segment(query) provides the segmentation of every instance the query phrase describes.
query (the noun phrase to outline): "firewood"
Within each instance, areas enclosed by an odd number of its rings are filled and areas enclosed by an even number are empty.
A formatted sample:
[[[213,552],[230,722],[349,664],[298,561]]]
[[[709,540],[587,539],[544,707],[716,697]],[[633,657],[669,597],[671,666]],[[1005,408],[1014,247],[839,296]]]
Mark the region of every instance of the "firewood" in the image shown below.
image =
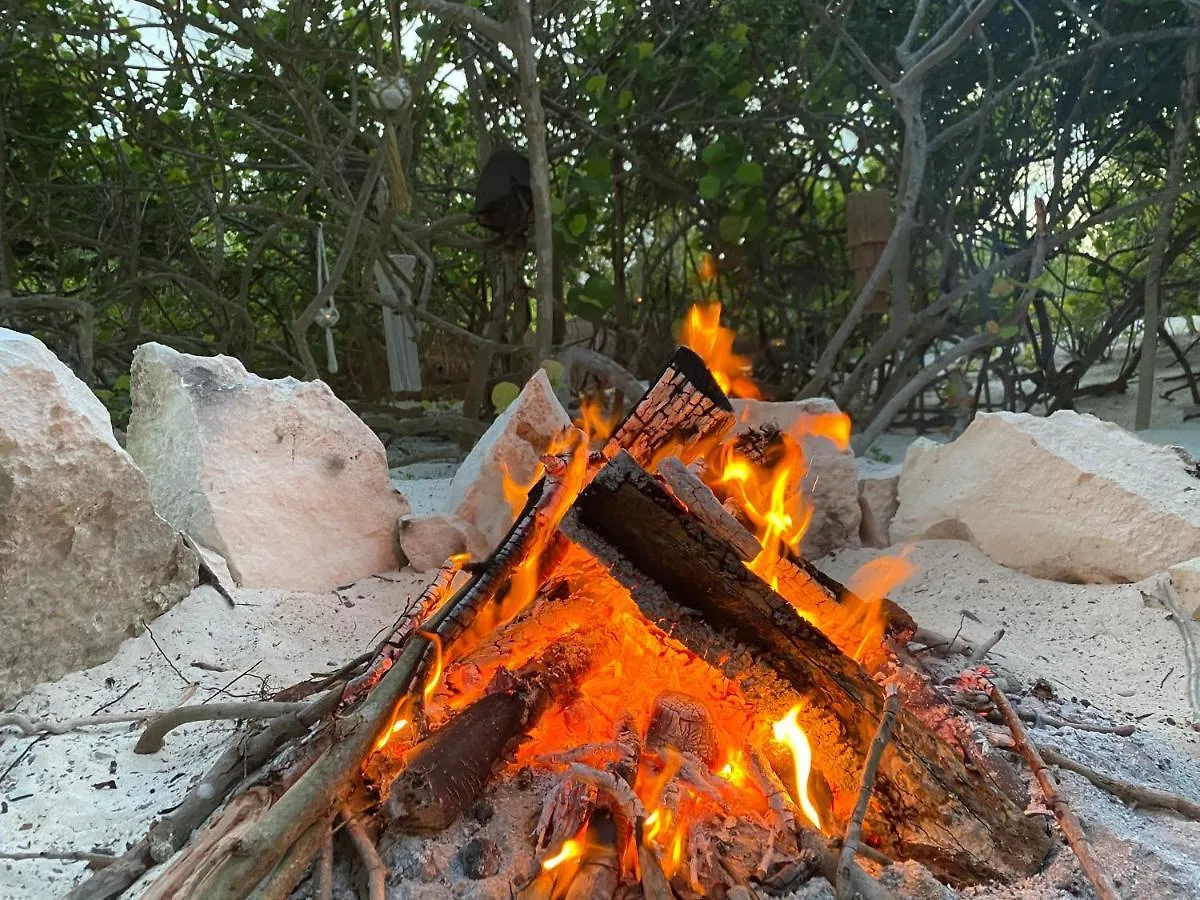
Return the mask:
[[[360,820],[344,805],[341,814],[341,820],[366,870],[369,900],[385,900],[388,869],[381,859],[374,842]]]
[[[1043,793],[1047,804],[1053,812],[1067,841],[1080,863],[1081,867],[1100,900],[1118,900],[1119,896],[1114,885],[1102,866],[1084,832],[1081,823],[1057,789],[1057,785],[1036,747],[1029,739],[1019,718],[1002,691],[991,684],[985,682],[989,695],[1004,717],[1012,735],[1015,747],[1028,763]]]
[[[712,532],[726,540],[746,562],[752,560],[763,550],[756,537],[733,515],[729,512],[706,484],[675,456],[668,456],[659,463],[655,472],[674,496]]]
[[[677,691],[664,691],[656,697],[651,712],[645,740],[646,749],[657,753],[670,746],[681,753],[694,753],[699,760],[710,767],[715,763],[719,749],[718,737],[707,708],[695,698]]]
[[[590,818],[584,842],[584,850],[578,862],[578,866],[564,900],[608,900],[613,897],[620,882],[620,870],[617,845],[617,828],[610,813],[604,809],[600,809]]]
[[[1102,773],[1065,755],[1055,747],[1041,743],[1035,743],[1036,749],[1046,763],[1079,774],[1097,787],[1135,808],[1170,810],[1190,819],[1200,821],[1200,803],[1178,794],[1126,781]],[[994,746],[1016,751],[1016,745],[1012,738],[1004,735],[989,734],[988,739]]]
[[[733,427],[735,420],[731,404],[700,357],[689,349],[681,347],[676,350],[664,371],[613,433],[604,449],[604,456],[611,459],[619,450],[625,450],[641,465],[651,468],[670,451],[686,464],[712,446]]]
[[[639,847],[639,865],[641,872],[641,883],[645,900],[674,900],[674,894],[657,858],[652,850],[643,845]]]
[[[572,537],[618,573],[626,560],[661,587],[675,603],[699,611],[712,627],[731,630],[739,640],[763,651],[763,659],[808,702],[804,713],[826,733],[837,734],[837,746],[828,748],[860,771],[869,751],[872,734],[863,724],[880,720],[884,706],[883,691],[870,675],[798,614],[787,601],[746,568],[730,546],[711,534],[627,455],[618,455],[597,475],[576,502],[576,515],[582,527]],[[1038,869],[1049,846],[1043,831],[981,774],[969,771],[959,753],[905,708],[898,715],[891,753],[884,755],[865,829],[889,856],[916,859],[955,885],[1025,877]],[[633,581],[627,583],[633,597],[652,616],[656,614]],[[853,797],[856,788],[843,773],[837,773],[844,781],[834,795]],[[708,648],[698,644],[690,648],[703,657]],[[835,816],[844,826],[848,809]],[[602,540],[588,542],[589,529]]]
[[[601,628],[563,638],[512,676],[510,687],[485,695],[452,718],[447,724],[408,753],[402,770],[387,790],[386,812],[389,820],[403,831],[421,833],[443,830],[477,800],[495,767],[550,707],[566,701],[596,661],[616,653],[621,641],[615,628]]]
[[[852,869],[861,834],[862,823],[875,783],[880,761],[890,738],[895,719],[900,707],[899,696],[894,687],[889,687],[884,710],[863,769],[859,792],[854,811],[847,826],[839,859],[836,886],[837,900],[853,900],[855,890],[853,885],[854,877]]]

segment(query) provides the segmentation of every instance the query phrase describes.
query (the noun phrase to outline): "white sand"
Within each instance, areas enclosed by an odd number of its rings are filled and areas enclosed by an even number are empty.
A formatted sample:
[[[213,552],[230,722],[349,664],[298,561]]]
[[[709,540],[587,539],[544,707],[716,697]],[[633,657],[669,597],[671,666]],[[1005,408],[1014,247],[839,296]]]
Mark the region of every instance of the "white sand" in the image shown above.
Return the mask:
[[[147,633],[123,643],[113,661],[35,688],[16,707],[21,714],[58,720],[89,715],[102,705],[126,695],[104,712],[115,713],[167,707],[181,702],[191,681],[199,686],[186,702],[199,703],[252,667],[221,699],[254,699],[319,672],[330,671],[369,648],[423,586],[426,577],[406,572],[366,580],[336,593],[306,594],[267,590],[237,590],[233,609],[213,590],[203,586],[151,624],[155,639],[183,677],[176,673]],[[25,754],[9,775],[0,780],[0,851],[91,850],[120,853],[140,837],[157,814],[174,807],[223,750],[233,725],[196,723],[170,733],[160,754],[141,756],[133,753],[138,726],[106,726],[35,740],[9,728],[0,729],[0,773]],[[0,861],[0,899],[37,900],[64,894],[84,870],[84,864],[41,861]],[[195,661],[220,666],[226,671],[212,672],[192,666]]]

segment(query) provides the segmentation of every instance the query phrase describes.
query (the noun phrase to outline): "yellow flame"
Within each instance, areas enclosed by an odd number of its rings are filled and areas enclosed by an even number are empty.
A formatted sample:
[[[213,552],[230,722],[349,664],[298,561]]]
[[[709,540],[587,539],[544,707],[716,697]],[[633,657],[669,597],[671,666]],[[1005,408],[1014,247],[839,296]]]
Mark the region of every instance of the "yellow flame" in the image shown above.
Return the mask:
[[[721,303],[712,303],[704,305],[696,304],[691,307],[685,317],[679,336],[680,342],[695,352],[702,358],[712,373],[717,383],[726,394],[736,397],[757,398],[762,396],[750,375],[752,368],[750,360],[734,352],[733,347],[735,332],[720,325]]]
[[[812,765],[812,749],[807,737],[797,719],[800,709],[798,705],[793,707],[784,718],[773,724],[773,735],[776,740],[789,748],[793,758],[796,785],[799,796],[797,800],[805,816],[817,830],[821,831],[820,816],[813,803],[809,791],[809,781]]]
[[[620,422],[620,414],[615,410],[611,410],[605,407],[599,397],[592,394],[586,394],[580,398],[580,416],[574,423],[575,427],[581,430],[585,435],[589,445],[594,446],[607,441]]]
[[[440,684],[444,670],[443,661],[442,643],[440,637],[432,632],[418,631],[418,635],[430,641],[433,645],[435,654],[433,667],[423,689],[423,697],[425,704],[429,703]]]
[[[887,594],[912,577],[917,571],[916,567],[907,557],[907,549],[899,555],[879,557],[866,563],[855,572],[847,586],[848,596],[843,599],[843,605],[848,611],[847,627],[859,627],[862,631],[862,639],[853,656],[859,663],[870,648],[878,646],[883,637],[887,622],[883,601]]]
[[[572,838],[564,842],[558,853],[544,861],[542,866],[544,871],[550,871],[556,868],[565,862],[580,857],[582,850],[580,843]]]

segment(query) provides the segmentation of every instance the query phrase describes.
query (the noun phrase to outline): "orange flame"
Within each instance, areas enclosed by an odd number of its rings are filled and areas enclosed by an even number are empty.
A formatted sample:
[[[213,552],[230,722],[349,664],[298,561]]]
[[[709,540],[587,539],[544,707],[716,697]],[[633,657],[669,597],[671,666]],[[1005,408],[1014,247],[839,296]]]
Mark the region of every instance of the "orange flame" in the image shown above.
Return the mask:
[[[907,549],[897,556],[882,556],[866,563],[855,572],[847,586],[848,595],[844,602],[851,612],[847,625],[861,627],[863,637],[853,657],[860,662],[868,649],[877,646],[882,639],[887,623],[883,600],[895,588],[910,579],[916,572],[916,567],[907,557]]]
[[[568,839],[563,844],[559,851],[553,856],[545,860],[542,865],[543,871],[550,871],[571,860],[579,858],[582,853],[582,847],[580,843],[573,839]]]
[[[580,416],[574,423],[575,427],[581,430],[586,436],[589,445],[594,446],[607,440],[620,422],[620,413],[606,408],[598,396],[591,394],[584,394],[580,400]]]
[[[706,305],[693,305],[688,311],[680,332],[680,342],[698,354],[712,372],[717,383],[726,394],[736,397],[759,398],[761,394],[750,376],[752,366],[749,359],[733,352],[735,332],[720,325],[721,303],[714,303]]]
[[[800,796],[796,798],[805,816],[817,831],[821,830],[820,816],[811,798],[809,791],[809,782],[812,765],[812,750],[806,734],[797,719],[801,706],[796,704],[784,717],[773,725],[773,735],[775,740],[787,746],[791,752],[794,764],[796,788]]]
[[[442,644],[440,637],[435,633],[424,631],[418,631],[417,634],[432,643],[434,648],[434,663],[426,683],[423,688],[423,699],[427,706],[440,684],[444,670]]]

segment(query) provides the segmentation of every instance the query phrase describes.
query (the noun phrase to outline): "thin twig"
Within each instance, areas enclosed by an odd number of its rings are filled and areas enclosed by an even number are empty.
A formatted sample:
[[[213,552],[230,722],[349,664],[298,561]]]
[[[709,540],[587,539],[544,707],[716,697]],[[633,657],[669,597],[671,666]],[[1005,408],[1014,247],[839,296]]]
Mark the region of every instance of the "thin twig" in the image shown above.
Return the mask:
[[[0,859],[9,860],[57,860],[77,862],[88,862],[92,868],[101,869],[114,863],[120,858],[109,854],[73,851],[52,851],[0,852]]]
[[[1037,743],[1036,748],[1045,762],[1080,775],[1100,789],[1120,799],[1129,805],[1142,808],[1171,810],[1191,819],[1200,820],[1200,804],[1189,798],[1163,790],[1126,781],[1101,773],[1063,754],[1053,746]],[[995,746],[1005,749],[1015,749],[1015,743],[1011,737],[1000,734],[988,735],[989,741]]]
[[[218,689],[210,696],[201,702],[206,705],[212,700],[221,695],[227,692],[230,687],[247,675],[248,675],[264,661],[260,659],[234,677],[224,685]]]
[[[382,860],[372,840],[361,823],[347,807],[343,806],[341,811],[342,821],[367,871],[369,898],[373,900],[386,900],[386,886],[388,869]]]
[[[1119,900],[1119,896],[1110,878],[1105,872],[1084,832],[1079,820],[1058,792],[1056,783],[1036,747],[1029,739],[1017,714],[1002,691],[987,682],[989,695],[1004,717],[1012,735],[1015,749],[1021,753],[1030,767],[1041,788],[1048,806],[1054,813],[1062,831],[1076,856],[1085,874],[1100,900]]]
[[[333,884],[333,861],[334,857],[333,844],[333,833],[331,825],[327,830],[315,866],[313,900],[332,900]]]
[[[838,900],[851,900],[855,895],[852,870],[854,859],[861,836],[862,823],[872,794],[880,762],[889,740],[900,705],[900,699],[894,685],[888,685],[884,710],[866,759],[861,778],[857,802],[847,826],[838,864],[836,891]]]
[[[0,714],[0,727],[15,727],[27,736],[42,734],[47,735],[57,735],[87,727],[145,721],[165,714],[169,710],[148,710],[139,712],[84,717],[60,721],[34,719],[18,713],[8,713]]]
[[[1176,594],[1169,578],[1162,578],[1159,584],[1159,597],[1164,606],[1170,613],[1182,637],[1184,649],[1186,680],[1186,693],[1191,712],[1193,729],[1200,729],[1200,651],[1187,617],[1183,613]]]
[[[149,722],[134,748],[134,752],[140,754],[151,754],[161,750],[165,736],[172,730],[184,724],[202,721],[260,719],[265,719],[298,713],[305,709],[309,704],[300,702],[292,703],[263,702],[201,704],[171,709]]]
[[[158,642],[152,630],[146,621],[142,619],[141,623],[153,644],[159,653],[171,668],[186,685],[191,686],[195,683],[186,677],[182,672],[170,658],[162,647]]]
[[[1004,628],[1000,628],[990,637],[973,650],[968,658],[968,666],[975,666],[984,659],[988,652],[1004,637],[1006,632]]]

